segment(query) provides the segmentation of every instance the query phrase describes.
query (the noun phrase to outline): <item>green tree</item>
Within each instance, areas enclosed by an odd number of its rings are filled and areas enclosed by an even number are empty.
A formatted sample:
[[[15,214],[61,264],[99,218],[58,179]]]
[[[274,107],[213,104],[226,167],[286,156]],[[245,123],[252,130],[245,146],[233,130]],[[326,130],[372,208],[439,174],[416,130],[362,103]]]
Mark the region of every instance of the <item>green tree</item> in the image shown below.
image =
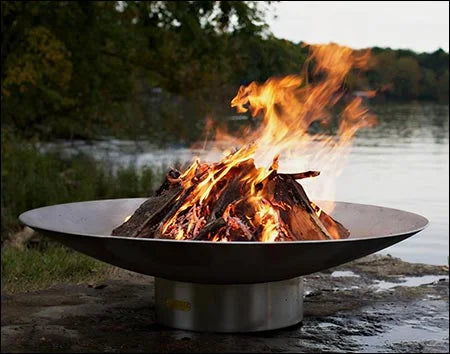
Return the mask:
[[[382,94],[388,97],[392,95],[393,87],[394,77],[396,73],[395,67],[396,59],[395,53],[391,50],[380,52],[377,49],[374,54],[371,65],[372,67],[368,74],[370,85],[375,89],[379,90],[381,94]]]
[[[411,99],[416,99],[419,95],[420,87],[421,73],[419,65],[416,59],[409,57],[405,56],[398,59],[395,64],[394,68],[395,74],[393,82],[394,86],[394,97],[401,99],[407,97]]]
[[[449,55],[443,49],[439,49],[432,53],[422,53],[418,55],[418,59],[420,66],[429,69],[433,71],[437,77],[441,76],[443,74],[448,70],[449,64]]]
[[[214,88],[219,88],[228,81],[232,70],[232,62],[228,50],[228,39],[231,33],[256,34],[264,32],[263,14],[256,2],[182,1],[178,2],[166,1],[93,2],[69,1],[16,2],[4,1],[2,8],[2,122],[9,124],[26,136],[91,137],[108,131],[115,133],[141,126],[142,121],[147,119],[145,112],[140,115],[135,113],[142,109],[138,89],[157,86],[178,95],[201,97],[208,101]]]
[[[420,94],[419,98],[426,100],[438,100],[438,82],[435,74],[432,69],[424,68],[422,70],[422,78],[419,85],[420,89]]]
[[[47,136],[56,135],[69,137],[75,135],[86,137],[96,134],[98,126],[113,126],[120,108],[119,103],[127,99],[131,88],[131,78],[132,66],[128,58],[133,55],[131,37],[121,23],[121,14],[117,11],[115,2],[75,2],[70,1],[16,2],[4,1],[2,5],[2,122],[12,125],[25,136],[40,135]]]

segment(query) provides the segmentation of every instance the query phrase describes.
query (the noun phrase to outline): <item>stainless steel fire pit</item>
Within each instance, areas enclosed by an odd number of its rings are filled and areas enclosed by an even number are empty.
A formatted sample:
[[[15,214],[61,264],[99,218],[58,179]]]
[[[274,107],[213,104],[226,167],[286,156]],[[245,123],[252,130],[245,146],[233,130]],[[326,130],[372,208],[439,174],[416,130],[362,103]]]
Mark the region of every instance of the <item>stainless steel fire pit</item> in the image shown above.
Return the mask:
[[[21,222],[42,233],[47,235],[76,250],[111,264],[140,273],[155,276],[155,297],[158,322],[176,328],[225,332],[269,330],[291,325],[302,321],[303,292],[301,276],[339,265],[383,249],[403,240],[424,229],[428,223],[427,219],[419,215],[404,211],[376,206],[338,202],[331,215],[350,230],[351,238],[340,240],[280,242],[267,243],[245,242],[220,243],[205,241],[184,241],[153,239],[143,239],[109,236],[112,230],[123,222],[126,216],[131,215],[146,199],[136,198],[82,202],[57,205],[31,210],[20,215]],[[319,206],[324,204],[317,200]]]

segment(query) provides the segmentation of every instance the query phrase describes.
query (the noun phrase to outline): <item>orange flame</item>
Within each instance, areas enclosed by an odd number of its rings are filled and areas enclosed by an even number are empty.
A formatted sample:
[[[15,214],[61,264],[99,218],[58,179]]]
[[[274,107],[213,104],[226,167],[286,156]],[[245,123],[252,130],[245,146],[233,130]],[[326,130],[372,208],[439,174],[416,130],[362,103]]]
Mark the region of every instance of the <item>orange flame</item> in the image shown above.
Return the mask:
[[[243,198],[234,204],[230,204],[224,214],[224,219],[230,229],[239,228],[241,233],[245,235],[247,227],[233,217],[234,208],[239,203],[246,203],[254,207],[248,221],[253,226],[262,225],[261,241],[268,242],[275,241],[284,231],[279,219],[279,212],[274,206],[274,201],[267,200],[257,186],[286,161],[279,161],[279,156],[295,161],[296,170],[322,170],[327,178],[323,179],[327,188],[322,185],[320,189],[329,191],[334,189],[334,180],[341,170],[353,138],[359,129],[374,125],[375,119],[362,104],[362,99],[358,97],[347,100],[343,84],[346,76],[351,69],[364,69],[369,61],[369,51],[355,53],[349,48],[331,44],[328,45],[310,45],[311,54],[306,64],[314,62],[313,77],[320,78],[309,84],[305,69],[303,75],[291,75],[280,78],[271,78],[262,84],[252,83],[247,86],[241,86],[237,94],[231,101],[231,106],[236,108],[238,112],[250,112],[253,117],[261,117],[261,124],[256,130],[247,134],[245,138],[238,138],[221,131],[217,135],[230,146],[243,146],[232,154],[228,154],[218,163],[209,165],[200,163],[199,158],[180,176],[184,189],[193,188],[188,198],[171,218],[162,226],[162,234],[170,234],[177,239],[192,238],[207,222],[210,211],[208,207],[210,201],[216,200],[222,189],[220,183],[234,167],[254,159],[267,167],[272,159],[271,168],[258,168],[256,173],[250,173],[241,177],[241,183],[248,191]],[[333,117],[332,108],[343,103],[345,107],[340,114],[336,137],[324,133],[310,134],[312,123],[317,122],[323,125],[330,124]],[[228,235],[216,234],[208,238],[214,241],[228,241]],[[183,220],[183,214],[188,208],[191,212],[188,220]],[[321,216],[321,209],[314,204],[317,217]],[[200,173],[204,178],[198,183],[193,182]]]

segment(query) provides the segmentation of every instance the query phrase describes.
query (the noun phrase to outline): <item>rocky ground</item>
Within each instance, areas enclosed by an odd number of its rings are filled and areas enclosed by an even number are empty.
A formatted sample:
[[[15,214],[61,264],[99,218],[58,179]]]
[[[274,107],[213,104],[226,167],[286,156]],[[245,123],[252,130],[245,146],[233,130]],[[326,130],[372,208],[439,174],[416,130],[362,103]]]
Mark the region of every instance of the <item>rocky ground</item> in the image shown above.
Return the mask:
[[[304,320],[302,324],[275,331],[245,334],[226,334],[200,333],[169,329],[155,323],[153,291],[153,278],[123,271],[118,273],[113,279],[97,284],[80,284],[60,285],[44,290],[13,295],[1,295],[1,352],[278,352],[449,352],[449,287],[447,267],[408,263],[388,256],[370,256],[327,271],[305,277]]]

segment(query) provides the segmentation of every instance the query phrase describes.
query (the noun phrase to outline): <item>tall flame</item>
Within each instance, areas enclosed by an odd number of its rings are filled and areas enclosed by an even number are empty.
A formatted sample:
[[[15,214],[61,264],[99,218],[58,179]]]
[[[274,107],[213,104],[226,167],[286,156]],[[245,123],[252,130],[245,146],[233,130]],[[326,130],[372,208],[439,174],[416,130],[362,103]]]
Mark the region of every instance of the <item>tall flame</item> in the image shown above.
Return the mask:
[[[330,43],[329,45],[316,45],[310,46],[311,54],[307,62],[314,60],[315,64],[313,75],[323,77],[317,83],[307,84],[307,74],[300,76],[292,75],[281,78],[271,78],[261,85],[253,83],[246,87],[241,86],[238,93],[230,103],[240,112],[247,112],[246,104],[254,117],[261,113],[263,117],[263,121],[259,129],[249,136],[250,141],[257,141],[260,148],[256,153],[261,155],[300,152],[309,152],[318,143],[318,153],[310,158],[317,166],[318,158],[323,158],[334,148],[348,146],[358,129],[373,125],[375,121],[373,116],[363,107],[361,98],[357,97],[349,102],[341,115],[337,137],[320,134],[309,134],[308,130],[316,120],[323,125],[330,122],[332,115],[330,111],[344,96],[343,84],[345,77],[352,68],[364,68],[367,64],[369,57],[369,51],[357,55],[349,48]]]
[[[310,56],[301,75],[291,75],[280,78],[271,78],[262,84],[252,83],[247,86],[241,86],[237,94],[231,101],[231,106],[236,108],[238,112],[250,112],[252,116],[262,118],[259,127],[252,132],[248,131],[244,138],[239,138],[220,131],[217,135],[230,146],[242,146],[236,152],[227,155],[220,163],[208,165],[196,160],[180,178],[185,189],[191,188],[189,197],[178,210],[163,226],[162,231],[174,235],[176,239],[191,238],[202,227],[206,225],[208,216],[211,212],[208,208],[209,202],[216,199],[222,189],[220,184],[233,168],[247,161],[256,161],[261,165],[269,166],[271,160],[271,168],[258,168],[256,173],[249,173],[240,179],[247,191],[241,201],[253,206],[253,214],[248,221],[251,226],[263,225],[261,241],[274,241],[283,231],[278,212],[271,201],[256,187],[274,170],[278,170],[278,156],[295,161],[297,171],[311,169],[322,170],[326,187],[333,190],[333,181],[340,172],[351,142],[357,131],[361,128],[374,125],[375,119],[362,104],[360,97],[347,99],[343,85],[346,75],[353,69],[362,69],[366,67],[369,57],[369,51],[356,53],[349,48],[334,44],[310,46]],[[337,135],[328,135],[324,133],[310,134],[314,121],[323,126],[331,123],[333,116],[331,109],[337,106],[344,106],[339,116]],[[237,227],[245,231],[245,225],[237,224],[238,220],[232,216],[236,204],[230,204],[224,214],[225,221],[230,228]],[[313,83],[308,82],[307,68],[310,62],[314,62],[312,76],[317,79]],[[188,209],[193,210],[187,220],[183,220],[183,211]],[[212,239],[218,241],[227,241],[226,235],[221,237],[212,234]],[[207,174],[199,183],[193,183],[198,174]],[[314,205],[319,217],[321,209]]]

